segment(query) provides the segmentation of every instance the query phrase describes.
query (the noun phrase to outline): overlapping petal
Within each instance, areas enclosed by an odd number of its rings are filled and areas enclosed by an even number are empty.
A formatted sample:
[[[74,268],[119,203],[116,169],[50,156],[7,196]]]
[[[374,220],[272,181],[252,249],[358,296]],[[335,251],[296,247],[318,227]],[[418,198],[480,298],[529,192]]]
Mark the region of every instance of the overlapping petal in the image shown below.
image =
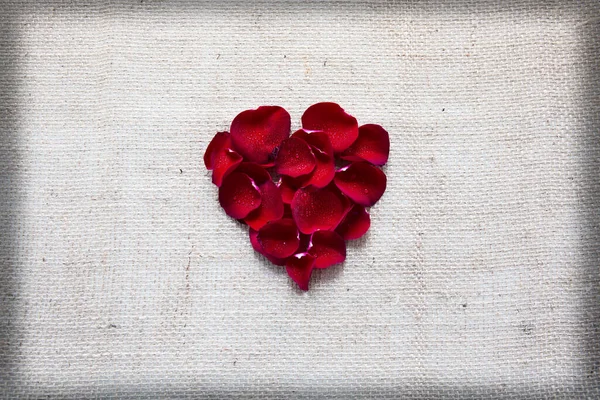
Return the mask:
[[[274,151],[280,144],[283,140],[287,139],[290,133],[291,122],[289,113],[283,108],[276,106],[262,106],[254,110],[246,110],[236,116],[232,122],[230,130],[233,149],[243,156],[245,160],[262,164],[268,164],[273,158]]]
[[[355,162],[337,171],[334,180],[336,186],[347,196],[353,201],[364,206],[372,206],[379,200],[385,191],[387,183],[386,175],[378,168],[366,162]]]
[[[280,191],[275,184],[269,179],[258,186],[261,198],[261,204],[257,209],[249,213],[244,222],[254,229],[259,229],[269,222],[271,221],[275,221],[282,218],[284,213],[284,204],[282,200]]]
[[[315,259],[313,256],[308,253],[300,253],[286,259],[286,270],[291,279],[298,284],[299,288],[305,291],[309,290],[309,282],[314,267]]]
[[[300,243],[299,233],[297,227],[292,219],[281,219],[269,223],[262,227],[258,232],[257,239],[265,253],[276,258],[285,258],[294,254],[298,248]]]
[[[334,153],[330,138],[327,134],[321,131],[314,131],[308,132],[303,129],[301,129],[293,133],[291,137],[299,138],[303,140],[311,146],[319,150],[324,153],[333,157]]]
[[[267,170],[258,164],[250,162],[242,162],[235,170],[236,173],[243,173],[249,176],[253,181],[261,196],[261,203],[259,207],[247,215],[242,221],[254,229],[258,230],[268,222],[282,218],[284,210],[280,191],[273,182],[270,175]]]
[[[238,219],[245,218],[251,212],[259,207],[261,203],[261,194],[251,178],[247,175],[242,173],[234,172],[224,179],[223,183],[219,189],[219,202],[227,214],[233,218]]]
[[[335,173],[335,164],[333,150],[331,143],[328,136],[322,132],[307,132],[303,130],[298,130],[291,137],[301,139],[310,145],[313,154],[315,159],[315,168],[310,174],[299,177],[297,181],[298,186],[305,187],[311,185],[321,188],[325,187],[333,180]]]
[[[315,257],[315,268],[326,268],[344,261],[346,257],[346,247],[344,239],[338,234],[332,231],[318,231],[313,233],[308,251],[308,253]]]
[[[305,130],[314,131],[321,131],[328,135],[330,139],[335,153],[340,153],[347,149],[358,137],[358,124],[356,119],[352,116],[348,114],[336,103],[325,102],[312,105],[305,112],[302,117],[302,125]]]
[[[212,179],[213,183],[220,187],[224,178],[236,168],[242,161],[242,156],[231,149],[231,139],[229,133],[225,132],[218,132],[209,144],[204,155],[204,161],[205,165],[208,170],[213,170]]]
[[[212,170],[214,167],[214,159],[218,153],[227,148],[231,147],[231,142],[230,137],[228,132],[218,132],[213,138],[207,147],[203,157],[205,166],[208,170]]]
[[[254,181],[256,185],[261,185],[267,181],[271,180],[271,176],[267,170],[262,166],[256,163],[250,162],[241,162],[234,171],[244,173],[250,177]]]
[[[315,169],[315,156],[310,146],[303,139],[292,137],[283,141],[279,149],[275,163],[277,173],[293,177],[309,174]]]
[[[346,150],[342,154],[340,158],[351,161],[367,161],[375,165],[383,165],[387,162],[389,154],[390,144],[389,136],[388,132],[379,125],[373,124],[367,124],[360,127],[358,137],[354,143]]]
[[[319,151],[314,152],[316,164],[314,171],[307,176],[302,182],[301,186],[305,187],[306,186],[312,185],[318,188],[323,188],[330,184],[335,175],[335,166],[333,157]]]
[[[343,221],[338,226],[335,231],[345,240],[353,240],[362,237],[368,230],[370,226],[370,218],[369,214],[363,206],[356,204],[346,215]]]
[[[291,202],[292,214],[300,232],[307,234],[320,230],[328,230],[335,229],[348,210],[349,206],[349,202],[347,198],[341,194],[334,185],[330,185],[324,188],[317,188],[313,186],[299,189],[295,194]]]
[[[258,231],[251,228],[249,230],[249,235],[251,244],[254,250],[261,254],[271,262],[276,265],[281,266],[285,266],[286,262],[286,258],[280,258],[274,257],[266,253],[258,240]]]
[[[286,204],[290,204],[292,201],[294,195],[300,186],[297,183],[295,179],[287,176],[281,176],[277,186],[279,187],[282,197],[282,201]]]

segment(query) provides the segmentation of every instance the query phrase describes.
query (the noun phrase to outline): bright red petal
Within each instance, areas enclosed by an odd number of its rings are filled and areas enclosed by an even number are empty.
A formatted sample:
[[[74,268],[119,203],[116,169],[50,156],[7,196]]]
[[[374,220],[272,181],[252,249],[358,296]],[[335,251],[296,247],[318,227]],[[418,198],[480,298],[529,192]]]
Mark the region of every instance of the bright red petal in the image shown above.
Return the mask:
[[[292,137],[301,139],[310,145],[315,158],[316,164],[315,168],[310,174],[299,177],[297,181],[297,186],[304,187],[311,185],[321,188],[325,187],[333,180],[335,173],[335,166],[332,146],[328,136],[322,132],[315,131],[310,133],[300,129],[293,134]]]
[[[271,222],[264,226],[259,230],[257,239],[265,253],[276,258],[285,258],[290,256],[295,253],[299,245],[299,234],[293,219],[279,219],[281,220]]]
[[[273,151],[278,145],[290,135],[290,116],[286,110],[277,106],[262,106],[255,110],[246,110],[236,116],[232,122],[230,130],[233,148],[248,161],[265,164],[272,160]]]
[[[317,131],[313,131],[309,133],[302,129],[296,131],[292,136],[303,140],[310,145],[315,148],[326,154],[333,156],[333,148],[329,136],[323,132]]]
[[[316,166],[313,172],[307,176],[301,186],[315,185],[315,187],[322,188],[328,185],[333,179],[335,175],[335,166],[333,157],[330,156],[315,149],[314,152],[316,162]]]
[[[271,256],[265,253],[263,248],[258,239],[258,231],[251,228],[249,230],[250,241],[253,249],[262,255],[275,265],[282,266],[286,265],[286,259],[282,259]]]
[[[335,153],[339,153],[345,150],[355,141],[358,136],[358,124],[356,119],[344,111],[338,104],[332,103],[318,103],[309,107],[302,116],[302,125],[304,129],[309,130],[322,131],[329,136]]]
[[[281,176],[278,184],[282,197],[283,202],[286,204],[290,204],[292,200],[294,195],[298,189],[299,185],[298,186],[296,180],[290,177],[285,176]]]
[[[216,154],[223,151],[231,146],[231,142],[230,137],[228,132],[218,132],[213,138],[207,147],[204,156],[204,161],[205,165],[208,170],[212,170],[214,167],[214,158]]]
[[[355,202],[364,206],[372,206],[379,200],[385,191],[387,182],[385,174],[378,168],[366,162],[356,162],[337,171],[334,180],[337,187],[347,196]]]
[[[244,173],[250,177],[254,181],[256,185],[261,185],[267,181],[271,180],[271,176],[264,167],[258,164],[250,162],[241,162],[235,171],[238,172]]]
[[[245,218],[251,212],[259,207],[261,203],[261,196],[259,191],[252,180],[248,175],[242,173],[234,172],[224,179],[222,186],[219,189],[219,202],[227,214],[233,218],[238,219]]]
[[[364,235],[368,230],[370,226],[370,216],[363,206],[357,204],[350,210],[344,219],[335,230],[343,239],[348,240],[358,239]]]
[[[242,162],[242,158],[239,154],[234,151],[230,149],[227,149],[222,152],[218,153],[214,158],[214,167],[212,177],[212,181],[215,185],[219,187],[222,185],[223,179],[236,169],[237,166]]]
[[[311,242],[308,252],[315,257],[315,268],[327,268],[335,264],[342,263],[346,257],[346,247],[343,237],[332,231],[317,231],[312,235]]]
[[[224,177],[233,171],[237,165],[241,164],[242,157],[237,153],[230,149],[231,145],[231,140],[228,132],[218,132],[208,145],[204,155],[204,161],[205,165],[208,170],[213,170],[212,179],[213,183],[218,186],[221,186]]]
[[[307,291],[309,287],[309,283],[314,265],[315,258],[311,255],[307,253],[299,253],[287,259],[286,266],[286,270],[291,279],[298,284],[299,288],[305,291]]]
[[[307,234],[320,230],[328,230],[335,229],[348,210],[349,201],[334,186],[330,185],[320,189],[313,186],[306,187],[298,190],[294,196],[291,204],[292,214],[300,232]]]
[[[341,156],[342,159],[353,161],[367,161],[375,165],[384,165],[388,159],[390,147],[390,142],[388,132],[379,125],[370,124],[359,127],[359,135],[357,139]]]
[[[284,213],[284,204],[283,204],[280,191],[274,183],[270,179],[257,186],[261,195],[261,202],[260,206],[249,214],[244,220],[251,228],[258,230],[270,221],[274,221],[282,218]]]
[[[279,149],[276,160],[276,170],[279,174],[294,177],[307,174],[313,171],[315,167],[315,157],[309,145],[301,139],[293,137],[283,141]]]

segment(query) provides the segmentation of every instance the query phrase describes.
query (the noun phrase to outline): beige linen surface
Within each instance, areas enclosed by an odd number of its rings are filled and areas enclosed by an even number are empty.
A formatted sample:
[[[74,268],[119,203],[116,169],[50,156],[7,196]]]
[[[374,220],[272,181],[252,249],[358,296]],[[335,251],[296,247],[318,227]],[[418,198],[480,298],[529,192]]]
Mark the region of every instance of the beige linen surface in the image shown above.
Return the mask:
[[[488,1],[293,2],[53,1],[0,1],[0,220],[0,314],[0,396],[6,398],[159,397],[332,398],[598,398],[600,394],[599,198],[600,120],[599,93],[600,3]],[[336,101],[362,123],[380,123],[390,132],[392,148],[387,168],[388,190],[372,211],[372,227],[366,237],[350,245],[345,265],[314,273],[310,292],[299,292],[281,269],[253,253],[245,228],[224,215],[200,158],[215,132],[226,129],[237,112],[265,104],[281,105],[291,113],[295,129],[305,108],[318,101]]]

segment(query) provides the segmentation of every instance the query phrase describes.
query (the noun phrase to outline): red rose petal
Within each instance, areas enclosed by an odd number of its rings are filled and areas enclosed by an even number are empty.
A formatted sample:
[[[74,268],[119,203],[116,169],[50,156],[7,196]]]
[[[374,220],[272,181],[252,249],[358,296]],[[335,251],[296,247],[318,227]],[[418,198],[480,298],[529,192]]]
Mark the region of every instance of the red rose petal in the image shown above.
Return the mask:
[[[214,167],[212,177],[212,181],[215,185],[219,187],[222,185],[223,179],[236,169],[237,166],[242,162],[242,158],[239,154],[234,151],[230,149],[226,149],[225,151],[220,153],[215,157],[214,162]]]
[[[318,103],[311,106],[305,111],[302,117],[302,125],[304,129],[311,130],[322,131],[328,135],[330,139],[335,153],[339,153],[345,150],[355,141],[358,136],[358,124],[356,119],[344,111],[338,104],[325,102],[326,103]]]
[[[250,177],[254,181],[256,185],[261,185],[267,181],[271,180],[271,176],[264,167],[256,163],[248,162],[242,162],[237,167],[235,171],[238,172],[244,173]]]
[[[246,110],[236,116],[232,122],[230,130],[233,148],[247,160],[261,164],[266,164],[272,161],[273,150],[284,140],[289,136],[291,123],[290,116],[286,110],[277,106],[262,106],[254,110]]]
[[[311,185],[321,188],[326,186],[332,181],[335,174],[335,165],[333,155],[333,150],[328,136],[322,132],[316,131],[310,133],[301,129],[295,132],[292,136],[303,140],[310,145],[315,158],[316,164],[314,171],[307,175],[298,178],[297,186],[303,187]]]
[[[335,232],[329,231],[317,231],[312,235],[311,242],[308,253],[315,257],[315,268],[327,268],[335,264],[342,263],[346,257],[346,246],[343,238]]]
[[[347,196],[355,202],[364,206],[372,206],[379,200],[385,191],[387,179],[384,173],[378,168],[366,162],[356,162],[337,171],[334,180],[337,187]]]
[[[313,186],[300,189],[295,194],[291,203],[292,214],[300,232],[307,234],[320,230],[328,230],[333,229],[337,226],[348,210],[349,201],[334,186],[330,185],[324,188],[317,188]]]
[[[309,133],[302,129],[296,131],[292,136],[303,140],[310,145],[315,148],[328,155],[333,156],[333,148],[330,139],[328,135],[320,131],[313,131]]]
[[[322,188],[328,185],[333,179],[335,175],[335,166],[333,157],[330,156],[318,150],[314,150],[314,154],[316,162],[316,166],[314,170],[304,181],[301,186],[315,185],[315,187]]]
[[[344,240],[351,240],[360,238],[367,232],[370,226],[370,216],[363,206],[357,204],[350,210],[343,220],[335,230]]]
[[[390,144],[389,136],[388,132],[379,125],[371,124],[360,126],[358,138],[341,156],[342,159],[353,161],[367,161],[375,165],[383,165],[387,162],[389,154]]]
[[[265,253],[276,258],[285,258],[290,256],[295,253],[299,245],[299,234],[293,219],[281,219],[269,223],[261,228],[258,232],[258,236],[257,238]]]
[[[205,165],[208,170],[212,170],[214,167],[214,159],[216,154],[223,151],[227,148],[231,147],[230,137],[228,132],[218,132],[213,138],[207,147],[204,156],[204,161]]]
[[[232,172],[242,161],[242,157],[237,153],[230,149],[231,145],[230,135],[226,132],[218,132],[210,142],[204,154],[204,161],[205,165],[208,170],[213,170],[212,178],[212,182],[216,185],[220,187],[225,176]]]
[[[276,170],[279,174],[294,177],[307,174],[313,171],[315,167],[315,157],[309,145],[302,139],[292,137],[282,142],[276,160]]]
[[[245,218],[251,212],[259,207],[261,203],[261,195],[251,178],[247,175],[242,173],[234,172],[224,179],[223,183],[219,189],[219,202],[227,214],[233,218],[238,219]]]
[[[277,220],[282,218],[284,213],[284,205],[282,200],[280,191],[274,183],[269,179],[258,186],[261,197],[261,202],[260,206],[249,214],[244,220],[250,227],[257,230],[269,222]]]
[[[311,255],[307,253],[299,253],[287,259],[286,266],[286,270],[291,279],[298,284],[299,288],[305,291],[308,291],[310,278],[314,267],[315,258]]]
[[[283,202],[286,204],[290,204],[299,186],[296,181],[296,180],[290,177],[285,176],[281,176],[278,184],[282,197]]]
[[[275,265],[282,266],[286,265],[286,259],[279,258],[268,255],[264,250],[262,246],[258,240],[258,231],[251,228],[249,230],[250,241],[253,249],[262,255]]]

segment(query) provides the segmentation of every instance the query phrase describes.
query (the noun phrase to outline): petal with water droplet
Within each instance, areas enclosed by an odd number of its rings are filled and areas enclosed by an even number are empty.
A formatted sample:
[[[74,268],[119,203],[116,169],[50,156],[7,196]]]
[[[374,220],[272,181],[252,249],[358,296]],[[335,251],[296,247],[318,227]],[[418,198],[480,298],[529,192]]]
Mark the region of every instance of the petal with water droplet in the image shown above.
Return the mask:
[[[225,178],[219,190],[219,202],[227,214],[233,218],[238,219],[245,218],[251,212],[259,207],[261,203],[261,196],[258,189],[250,177],[246,174],[234,172]]]
[[[311,255],[307,253],[300,253],[286,259],[286,270],[291,279],[298,284],[299,288],[305,291],[309,290],[309,283],[314,266],[315,258]]]
[[[372,206],[379,200],[385,191],[387,182],[386,175],[378,168],[366,162],[356,162],[337,171],[334,180],[336,186],[347,196],[352,200],[357,203],[364,206]]]

